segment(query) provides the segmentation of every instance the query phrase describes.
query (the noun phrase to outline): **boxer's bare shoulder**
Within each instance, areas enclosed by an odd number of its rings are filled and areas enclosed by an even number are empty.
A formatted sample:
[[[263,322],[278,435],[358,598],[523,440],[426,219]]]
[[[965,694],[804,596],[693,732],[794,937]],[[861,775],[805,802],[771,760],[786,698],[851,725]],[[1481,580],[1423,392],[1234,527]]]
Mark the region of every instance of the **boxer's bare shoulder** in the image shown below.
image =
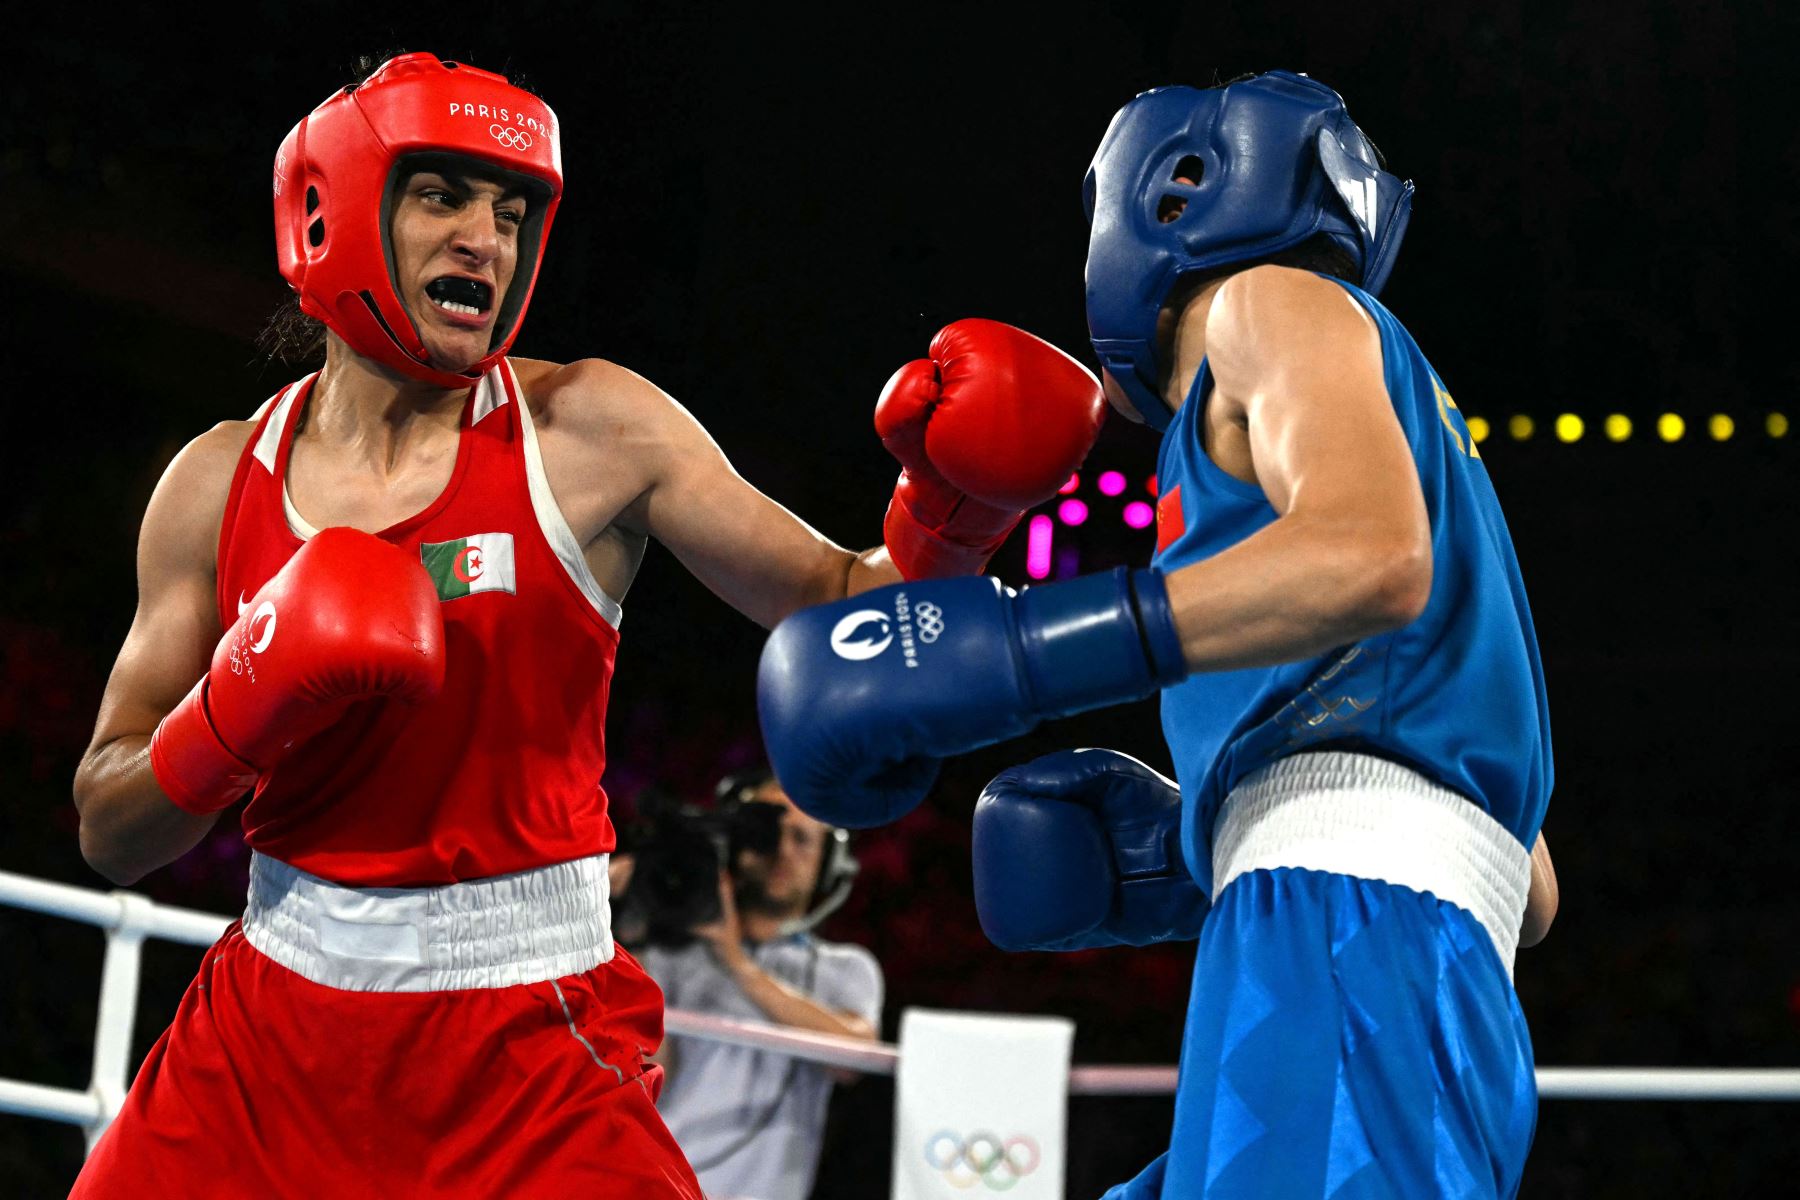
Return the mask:
[[[145,556],[168,557],[173,550],[181,564],[201,564],[209,570],[214,566],[220,529],[236,468],[257,425],[254,420],[224,421],[190,441],[167,466],[146,509],[140,540],[140,573],[146,567]]]
[[[1271,381],[1311,373],[1337,379],[1347,359],[1380,367],[1380,341],[1373,320],[1343,288],[1309,271],[1264,264],[1232,275],[1220,286],[1203,315],[1206,352],[1221,393],[1252,393],[1270,387]]]
[[[698,423],[674,398],[634,371],[604,359],[588,358],[565,364],[514,358],[513,363],[540,437],[548,435],[607,445],[633,444],[640,452],[654,442],[705,435]]]
[[[546,475],[570,528],[586,547],[604,539],[641,541],[651,531],[633,506],[682,462],[724,462],[714,442],[678,402],[637,373],[604,359],[585,359],[566,364],[515,358],[512,362],[536,430]]]
[[[635,568],[647,537],[661,541],[699,579],[739,611],[769,628],[795,608],[843,595],[854,557],[745,482],[701,424],[676,400],[634,371],[598,358],[563,365],[514,358],[513,364],[537,430],[546,477],[572,531],[586,548],[597,579],[616,599]]]

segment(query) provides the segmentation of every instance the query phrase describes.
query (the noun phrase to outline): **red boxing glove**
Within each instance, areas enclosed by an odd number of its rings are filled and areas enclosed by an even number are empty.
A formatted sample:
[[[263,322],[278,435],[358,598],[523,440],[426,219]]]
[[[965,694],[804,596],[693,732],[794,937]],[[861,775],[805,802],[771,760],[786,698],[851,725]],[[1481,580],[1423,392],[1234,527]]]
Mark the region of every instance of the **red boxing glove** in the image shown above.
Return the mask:
[[[875,424],[882,441],[903,467],[884,524],[884,540],[896,565],[908,580],[979,572],[1027,509],[1052,497],[1084,459],[1096,438],[1107,405],[1093,373],[1052,345],[1015,327],[984,319],[964,319],[943,328],[931,342],[930,357],[906,364],[889,380],[876,406]]]
[[[444,637],[439,598],[420,561],[374,536],[345,528],[332,528],[315,535],[257,592],[217,646],[208,672],[155,730],[150,745],[151,765],[160,787],[173,803],[189,812],[206,813],[225,808],[292,747],[332,723],[350,700],[383,696],[415,703],[435,697],[444,679]]]

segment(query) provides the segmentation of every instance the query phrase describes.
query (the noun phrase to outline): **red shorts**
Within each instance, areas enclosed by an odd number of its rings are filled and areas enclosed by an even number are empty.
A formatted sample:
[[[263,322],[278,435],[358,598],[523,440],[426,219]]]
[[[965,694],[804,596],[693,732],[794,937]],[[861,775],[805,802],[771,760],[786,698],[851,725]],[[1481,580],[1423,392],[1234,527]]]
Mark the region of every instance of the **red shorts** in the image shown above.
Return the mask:
[[[663,1072],[642,1062],[662,1042],[662,992],[626,951],[587,972],[551,982],[439,992],[350,992],[315,984],[258,952],[234,924],[208,953],[171,1026],[151,1049],[119,1114],[86,1163],[71,1197],[242,1197],[349,1198],[571,1196],[701,1198],[694,1174],[654,1108]]]

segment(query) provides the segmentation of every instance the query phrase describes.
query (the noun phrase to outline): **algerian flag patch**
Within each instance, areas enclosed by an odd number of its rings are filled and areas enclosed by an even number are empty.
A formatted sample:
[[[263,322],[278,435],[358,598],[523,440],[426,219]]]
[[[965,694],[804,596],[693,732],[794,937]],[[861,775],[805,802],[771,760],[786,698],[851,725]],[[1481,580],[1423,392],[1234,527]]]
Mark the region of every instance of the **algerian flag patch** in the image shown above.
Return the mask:
[[[513,534],[496,532],[479,534],[448,542],[420,544],[421,561],[434,583],[440,600],[449,600],[480,592],[499,591],[516,594],[516,577]]]

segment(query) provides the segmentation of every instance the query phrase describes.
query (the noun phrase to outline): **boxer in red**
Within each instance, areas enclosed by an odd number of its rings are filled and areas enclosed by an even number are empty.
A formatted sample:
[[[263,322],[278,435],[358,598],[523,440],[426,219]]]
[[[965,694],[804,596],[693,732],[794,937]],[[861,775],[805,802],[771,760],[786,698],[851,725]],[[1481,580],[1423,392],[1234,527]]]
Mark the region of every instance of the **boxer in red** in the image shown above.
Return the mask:
[[[1027,506],[1050,496],[1091,445],[1104,405],[1092,376],[1056,349],[997,322],[957,322],[888,384],[876,425],[904,466],[879,547],[857,554],[837,547],[742,480],[686,410],[628,369],[593,359],[565,365],[509,358],[562,193],[558,121],[543,101],[488,72],[411,53],[334,95],[291,131],[275,160],[278,259],[303,311],[327,327],[324,369],[281,390],[248,421],[225,422],[194,440],[167,469],[142,522],[139,604],[74,785],[83,855],[122,885],[184,854],[247,789],[243,825],[253,856],[247,912],[214,947],[75,1186],[75,1196],[487,1197],[561,1194],[698,1197],[694,1176],[655,1112],[663,997],[609,931],[603,722],[624,597],[651,536],[731,605],[768,627],[797,609],[901,578],[979,570]]]

